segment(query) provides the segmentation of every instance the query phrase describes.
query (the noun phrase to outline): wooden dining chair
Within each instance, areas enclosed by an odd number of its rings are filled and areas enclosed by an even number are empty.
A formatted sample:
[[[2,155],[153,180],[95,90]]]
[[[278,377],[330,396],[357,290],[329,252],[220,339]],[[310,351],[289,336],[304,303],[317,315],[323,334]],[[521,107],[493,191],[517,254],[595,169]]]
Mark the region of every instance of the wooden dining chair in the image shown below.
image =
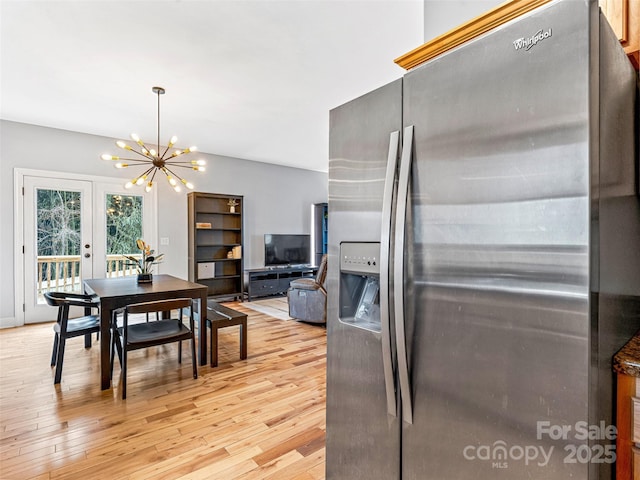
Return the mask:
[[[113,315],[111,328],[112,335],[111,371],[113,372],[114,352],[118,354],[122,372],[122,398],[126,400],[127,386],[127,352],[139,349],[176,342],[178,343],[178,359],[180,364],[182,359],[182,340],[190,340],[192,357],[193,378],[197,379],[197,370],[195,346],[194,321],[192,302],[191,298],[182,298],[133,304],[124,308],[122,317],[123,325],[118,327],[117,318],[117,313]],[[178,309],[178,318],[163,319],[141,323],[130,324],[130,315],[172,311]],[[189,327],[184,324],[182,320],[183,315],[188,309]]]
[[[54,329],[55,334],[51,362],[51,366],[56,366],[54,384],[60,383],[62,371],[66,340],[73,337],[85,336],[85,348],[91,348],[91,333],[100,333],[100,315],[91,315],[91,310],[100,308],[100,298],[94,295],[88,295],[66,292],[46,292],[44,297],[48,305],[58,308],[57,320]],[[71,306],[84,307],[84,316],[69,319],[69,310]]]

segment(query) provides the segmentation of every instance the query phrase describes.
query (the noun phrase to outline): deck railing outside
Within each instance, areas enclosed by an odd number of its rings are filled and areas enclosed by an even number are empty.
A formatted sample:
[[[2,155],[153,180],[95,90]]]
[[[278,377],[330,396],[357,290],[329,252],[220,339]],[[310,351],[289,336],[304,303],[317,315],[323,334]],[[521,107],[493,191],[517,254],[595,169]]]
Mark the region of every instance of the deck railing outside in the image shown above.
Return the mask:
[[[43,293],[51,291],[82,291],[82,278],[80,266],[81,255],[61,255],[59,256],[38,256],[38,263],[37,283],[38,293],[38,297],[43,299]],[[122,255],[107,255],[106,260],[106,277],[119,277],[132,275],[136,275],[137,271],[134,266],[126,265],[129,261]],[[142,255],[131,255],[137,258]]]

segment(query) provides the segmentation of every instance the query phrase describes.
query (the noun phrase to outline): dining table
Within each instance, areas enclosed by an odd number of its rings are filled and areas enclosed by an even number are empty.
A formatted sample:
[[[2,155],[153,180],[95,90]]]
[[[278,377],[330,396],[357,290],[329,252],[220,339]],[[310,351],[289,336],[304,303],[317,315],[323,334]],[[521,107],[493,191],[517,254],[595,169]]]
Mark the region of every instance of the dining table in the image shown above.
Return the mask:
[[[180,298],[190,298],[197,300],[194,304],[194,314],[198,327],[198,353],[200,365],[207,365],[207,328],[206,319],[208,286],[191,282],[166,274],[160,274],[152,276],[152,282],[146,283],[138,283],[136,276],[88,279],[84,280],[84,293],[97,295],[100,299],[100,355],[101,385],[102,391],[111,387],[110,349],[111,339],[110,325],[113,311],[131,304],[160,300]]]

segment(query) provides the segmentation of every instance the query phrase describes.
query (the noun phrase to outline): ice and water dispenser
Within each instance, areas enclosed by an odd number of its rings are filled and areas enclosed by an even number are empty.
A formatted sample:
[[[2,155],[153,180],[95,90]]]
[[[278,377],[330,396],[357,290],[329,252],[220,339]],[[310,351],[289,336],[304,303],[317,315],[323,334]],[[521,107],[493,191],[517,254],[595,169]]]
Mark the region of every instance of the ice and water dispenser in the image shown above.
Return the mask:
[[[381,327],[379,298],[380,284],[380,267],[379,263],[380,249],[380,243],[370,242],[342,242],[340,246],[340,279],[339,302],[339,320],[345,324],[375,332],[381,332]]]

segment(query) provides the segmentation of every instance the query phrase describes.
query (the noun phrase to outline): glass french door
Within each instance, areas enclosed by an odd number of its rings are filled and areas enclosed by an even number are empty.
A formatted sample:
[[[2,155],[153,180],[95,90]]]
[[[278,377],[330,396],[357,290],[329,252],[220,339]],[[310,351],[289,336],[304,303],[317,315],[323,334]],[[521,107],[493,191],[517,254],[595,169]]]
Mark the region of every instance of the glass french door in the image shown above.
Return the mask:
[[[135,239],[153,235],[152,211],[154,203],[150,194],[136,190],[132,192],[115,183],[99,183],[90,181],[34,176],[24,176],[24,323],[31,323],[55,320],[56,310],[46,304],[43,293],[50,291],[83,292],[83,279],[131,275],[135,273],[127,264],[124,255],[138,255]]]
[[[151,243],[155,243],[153,239],[152,210],[152,195],[141,189],[129,190],[118,184],[96,184],[95,189],[95,196],[96,200],[94,230],[94,257],[99,260],[94,263],[94,278],[127,276],[137,274],[134,268],[128,265],[129,261],[125,259],[124,255],[137,257],[141,254],[136,245],[136,239],[145,239]]]

